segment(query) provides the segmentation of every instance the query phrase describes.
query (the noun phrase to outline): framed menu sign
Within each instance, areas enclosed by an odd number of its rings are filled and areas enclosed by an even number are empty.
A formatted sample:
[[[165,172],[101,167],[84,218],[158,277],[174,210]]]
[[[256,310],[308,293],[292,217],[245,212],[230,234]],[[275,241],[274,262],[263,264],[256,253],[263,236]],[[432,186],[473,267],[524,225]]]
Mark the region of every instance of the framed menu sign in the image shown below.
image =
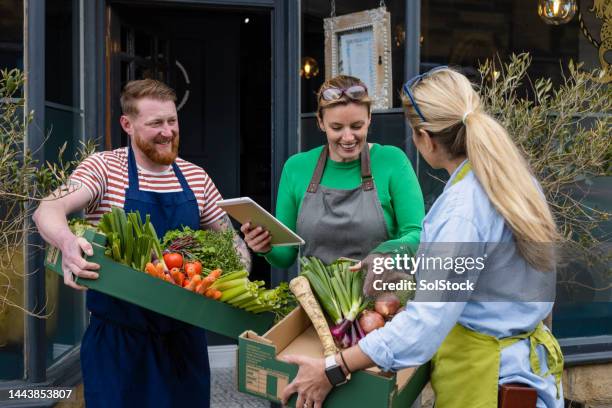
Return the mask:
[[[324,19],[325,37],[325,68],[326,80],[338,75],[343,74],[358,77],[368,87],[373,109],[386,109],[392,107],[392,73],[391,50],[390,14],[384,6],[380,8]]]

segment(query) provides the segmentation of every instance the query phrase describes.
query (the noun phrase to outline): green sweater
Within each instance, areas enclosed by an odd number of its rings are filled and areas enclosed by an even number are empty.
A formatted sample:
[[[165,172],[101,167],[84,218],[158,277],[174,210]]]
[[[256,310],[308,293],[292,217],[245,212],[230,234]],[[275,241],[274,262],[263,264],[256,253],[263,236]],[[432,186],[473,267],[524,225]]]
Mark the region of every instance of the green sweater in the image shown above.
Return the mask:
[[[385,220],[388,234],[391,239],[374,248],[371,252],[388,252],[404,244],[418,244],[421,231],[421,224],[424,217],[424,201],[418,181],[411,165],[404,152],[397,147],[373,144],[370,151],[372,173]],[[276,216],[280,221],[294,231],[304,195],[310,181],[323,146],[304,152],[289,157],[283,168],[277,197]],[[360,159],[349,162],[337,162],[328,158],[321,182],[323,186],[336,189],[353,189],[361,185]],[[288,268],[295,262],[298,252],[297,247],[274,247],[265,257],[269,263],[278,268]]]

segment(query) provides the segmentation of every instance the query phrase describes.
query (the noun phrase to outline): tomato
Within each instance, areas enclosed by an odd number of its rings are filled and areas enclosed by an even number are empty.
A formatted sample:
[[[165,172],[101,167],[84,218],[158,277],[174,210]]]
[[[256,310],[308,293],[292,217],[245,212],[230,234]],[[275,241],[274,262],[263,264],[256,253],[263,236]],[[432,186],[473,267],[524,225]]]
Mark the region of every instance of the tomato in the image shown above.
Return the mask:
[[[171,270],[173,268],[181,268],[183,264],[183,258],[181,254],[179,253],[168,253],[163,255],[164,261],[166,264],[167,268]]]
[[[189,262],[185,263],[184,269],[186,273],[190,278],[194,276],[195,275],[200,275],[202,271],[202,266],[200,262],[198,261],[194,261],[196,262]]]

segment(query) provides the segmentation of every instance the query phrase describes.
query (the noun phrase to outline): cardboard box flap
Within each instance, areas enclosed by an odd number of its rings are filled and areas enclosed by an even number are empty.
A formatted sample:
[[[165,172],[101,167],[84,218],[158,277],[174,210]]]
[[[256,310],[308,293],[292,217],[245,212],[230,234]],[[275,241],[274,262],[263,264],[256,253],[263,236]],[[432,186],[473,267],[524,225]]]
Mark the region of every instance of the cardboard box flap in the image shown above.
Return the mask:
[[[251,330],[247,330],[240,335],[240,337],[245,338],[252,340],[272,346],[276,348],[273,342],[266,338],[259,335],[253,331]]]
[[[322,358],[324,355],[324,350],[321,342],[313,326],[311,325],[303,332],[298,336],[287,346],[278,353],[278,357],[294,354],[316,358]]]
[[[264,334],[263,337],[267,339],[277,346],[277,352],[284,350],[292,341],[306,330],[311,324],[310,319],[301,307],[297,307],[278,323]]]

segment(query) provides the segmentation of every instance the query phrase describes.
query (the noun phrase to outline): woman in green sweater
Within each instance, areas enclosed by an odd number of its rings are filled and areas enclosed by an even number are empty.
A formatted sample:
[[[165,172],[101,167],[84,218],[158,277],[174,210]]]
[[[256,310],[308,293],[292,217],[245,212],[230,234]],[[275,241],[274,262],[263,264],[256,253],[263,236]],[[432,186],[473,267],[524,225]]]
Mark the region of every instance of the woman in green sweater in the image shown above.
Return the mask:
[[[329,264],[339,257],[362,259],[373,253],[388,253],[400,247],[418,246],[424,210],[422,193],[411,164],[401,149],[367,142],[367,134],[371,119],[371,104],[366,87],[358,78],[340,75],[324,83],[319,90],[317,116],[319,127],[326,133],[327,145],[291,156],[284,165],[279,186],[275,216],[305,240],[301,255],[317,257]],[[278,268],[289,268],[295,261],[299,251],[296,247],[270,247],[271,234],[260,227],[252,228],[248,222],[241,228],[248,246],[255,252],[264,256],[269,263]]]

